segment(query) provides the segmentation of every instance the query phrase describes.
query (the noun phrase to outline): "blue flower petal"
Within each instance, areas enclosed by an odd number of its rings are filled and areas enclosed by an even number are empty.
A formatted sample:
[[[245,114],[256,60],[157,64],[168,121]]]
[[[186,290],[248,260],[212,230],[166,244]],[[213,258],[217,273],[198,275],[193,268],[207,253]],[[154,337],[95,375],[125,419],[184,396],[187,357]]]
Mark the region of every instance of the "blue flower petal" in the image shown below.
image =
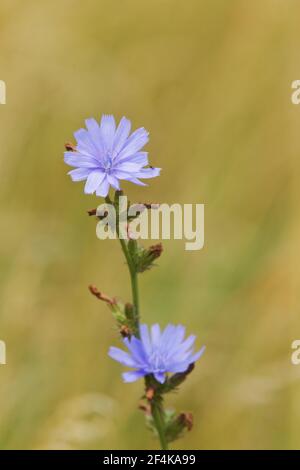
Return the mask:
[[[113,146],[114,139],[116,127],[115,121],[113,116],[111,115],[103,115],[101,121],[100,128],[101,132],[101,136],[105,146],[105,148],[111,150]]]
[[[113,170],[113,175],[117,178],[122,180],[126,180],[134,183],[135,184],[142,186],[147,186],[147,185],[136,178],[134,177],[128,172],[117,170]]]
[[[116,190],[120,190],[120,186],[119,181],[114,175],[110,174],[108,174],[107,177],[108,183]]]
[[[95,168],[95,169],[99,167],[99,163],[95,158],[88,156],[83,156],[80,154],[76,152],[65,152],[64,155],[64,159],[65,163],[69,165],[74,167],[89,168]]]
[[[175,349],[176,349],[178,345],[174,342],[176,330],[175,326],[169,324],[164,330],[162,333],[161,340],[161,352],[167,357],[171,355],[172,357],[172,351],[175,345]]]
[[[121,163],[127,162],[136,164],[139,168],[141,168],[148,165],[148,152],[138,152],[134,154],[120,159],[117,164],[119,169]]]
[[[165,374],[163,373],[154,373],[154,376],[157,381],[162,384],[165,382],[166,378]]]
[[[129,135],[131,128],[131,123],[127,118],[123,117],[120,122],[118,127],[115,133],[113,145],[113,150],[114,154],[117,154],[123,147]]]
[[[138,367],[136,363],[132,357],[127,353],[120,349],[115,347],[110,347],[108,354],[111,358],[119,362],[125,366],[134,368]]]
[[[154,324],[151,328],[151,339],[153,348],[158,347],[159,347],[160,343],[161,334],[159,325],[158,324]]]
[[[130,155],[132,155],[139,151],[149,140],[149,133],[143,128],[139,128],[130,136],[117,158],[117,161],[121,160],[121,159]]]
[[[97,188],[96,191],[96,195],[99,196],[105,197],[108,195],[110,186],[106,175],[105,177],[101,183]]]
[[[79,129],[78,131],[74,132],[74,136],[77,142],[77,146],[76,146],[78,151],[94,157],[98,154],[98,150],[90,136],[89,132],[85,129]]]
[[[169,365],[168,368],[168,372],[175,373],[182,373],[186,371],[192,362],[188,361],[183,361],[185,362],[179,361],[181,362],[175,362]]]
[[[68,175],[70,175],[73,182],[74,181],[82,181],[86,179],[89,175],[92,170],[88,168],[78,168],[68,172]]]
[[[126,383],[130,383],[135,381],[146,375],[143,370],[139,370],[137,371],[131,371],[122,373],[123,381]]]
[[[130,339],[126,338],[125,337],[123,341],[124,343],[131,353],[131,354],[134,359],[140,366],[145,365],[146,360],[147,362],[147,357],[141,341],[135,337],[133,335]]]
[[[139,178],[151,178],[159,176],[160,174],[161,169],[159,168],[143,168],[136,173],[135,176]]]
[[[90,194],[94,193],[99,186],[103,181],[105,178],[105,174],[103,171],[99,170],[95,170],[90,173],[87,178],[85,186],[84,191],[86,194]]]
[[[138,164],[130,162],[130,159],[126,160],[128,161],[123,161],[122,163],[118,163],[117,168],[118,171],[122,171],[126,172],[130,175],[136,176],[141,170],[140,171],[140,167]]]
[[[147,325],[146,324],[142,324],[141,326],[140,324],[140,335],[142,343],[144,347],[145,353],[148,355],[150,355],[152,351],[152,347],[150,339],[149,330]]]
[[[85,123],[91,138],[95,146],[99,151],[100,152],[104,152],[105,150],[105,146],[103,141],[101,137],[101,133],[99,124],[97,122],[94,118],[90,118],[85,120]]]
[[[191,362],[192,363],[196,362],[203,354],[205,351],[206,347],[204,345],[200,350],[189,358]]]
[[[186,340],[182,342],[181,347],[180,347],[182,352],[186,351],[187,350],[192,347],[196,339],[196,336],[194,335],[190,335]]]

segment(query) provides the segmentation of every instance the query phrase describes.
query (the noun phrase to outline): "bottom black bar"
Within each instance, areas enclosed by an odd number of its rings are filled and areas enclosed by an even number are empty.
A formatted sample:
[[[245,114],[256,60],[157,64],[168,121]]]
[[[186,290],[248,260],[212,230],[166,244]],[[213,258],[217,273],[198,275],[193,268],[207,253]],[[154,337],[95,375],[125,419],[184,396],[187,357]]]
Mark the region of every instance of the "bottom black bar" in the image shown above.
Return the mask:
[[[102,465],[111,466],[120,465],[129,468],[134,468],[144,465],[163,465],[167,466],[180,465],[191,466],[189,465],[217,464],[217,465],[254,463],[271,464],[275,466],[286,466],[288,460],[298,460],[298,456],[297,452],[279,451],[212,451],[201,450],[177,451],[144,451],[140,450],[134,451],[122,450],[64,451],[52,451],[48,450],[28,451],[12,451],[8,450],[0,452],[0,464],[9,463],[36,464],[38,465],[44,462],[51,464],[62,463],[68,463],[85,466],[88,464],[90,468],[97,468]]]

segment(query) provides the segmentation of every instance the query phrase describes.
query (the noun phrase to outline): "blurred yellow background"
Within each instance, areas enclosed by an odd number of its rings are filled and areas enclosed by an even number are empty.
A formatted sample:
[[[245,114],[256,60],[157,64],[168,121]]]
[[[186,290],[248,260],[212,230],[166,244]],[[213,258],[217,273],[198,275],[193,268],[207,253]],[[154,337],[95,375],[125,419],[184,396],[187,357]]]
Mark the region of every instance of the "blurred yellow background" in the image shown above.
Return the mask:
[[[69,169],[63,162],[64,143],[73,139],[72,133],[82,126],[85,118],[108,113],[131,119],[135,128],[143,126],[150,131],[149,155],[151,164],[163,168],[162,177],[150,180],[147,189],[125,183],[124,188],[132,201],[205,203],[205,248],[197,252],[187,252],[182,241],[165,241],[159,267],[143,275],[140,284],[143,320],[152,323],[183,322],[198,338],[197,347],[206,343],[207,351],[179,392],[168,398],[167,405],[194,412],[195,429],[172,447],[185,449],[274,448],[300,448],[300,367],[290,365],[291,341],[300,338],[299,308],[295,293],[299,291],[299,209],[298,196],[300,108],[291,103],[291,82],[300,78],[299,33],[300,4],[295,0],[84,0],[19,1],[0,0],[0,78],[7,84],[7,105],[0,105],[1,177],[0,195],[1,215],[0,276],[0,338],[7,343],[7,365],[0,367],[0,449],[60,448],[156,449],[157,442],[145,428],[143,415],[137,408],[143,383],[123,384],[120,378],[122,367],[107,356],[109,345],[118,345],[118,336],[108,308],[89,294],[87,285],[94,282],[103,292],[129,300],[129,280],[118,242],[97,240],[95,232],[96,224],[85,212],[99,203],[99,198],[83,195],[83,183],[74,184],[66,174]]]

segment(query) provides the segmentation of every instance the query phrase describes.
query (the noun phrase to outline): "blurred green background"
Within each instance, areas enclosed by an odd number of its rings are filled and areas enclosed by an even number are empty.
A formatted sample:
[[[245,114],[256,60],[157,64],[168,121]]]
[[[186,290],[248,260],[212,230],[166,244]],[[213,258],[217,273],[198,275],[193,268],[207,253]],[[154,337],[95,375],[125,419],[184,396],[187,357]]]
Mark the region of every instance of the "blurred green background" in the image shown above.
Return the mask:
[[[83,194],[83,183],[72,184],[63,161],[64,143],[73,139],[72,133],[83,125],[84,118],[109,113],[130,118],[134,127],[144,126],[150,131],[149,156],[152,164],[163,168],[162,177],[151,180],[147,189],[128,184],[123,186],[132,201],[205,203],[205,248],[197,252],[185,251],[183,241],[166,241],[159,267],[143,275],[140,282],[143,319],[150,323],[184,322],[198,337],[198,346],[206,343],[207,351],[178,394],[169,397],[168,405],[194,413],[195,429],[174,446],[182,449],[277,448],[300,448],[300,367],[290,365],[291,342],[300,337],[300,325],[295,293],[299,292],[299,142],[300,108],[291,104],[291,81],[300,79],[299,28],[300,4],[295,0],[84,0],[19,1],[0,0],[0,78],[7,84],[7,104],[0,106],[1,175],[0,198],[1,211],[0,278],[0,338],[7,343],[7,365],[0,367],[0,449],[75,448],[154,449],[158,443],[144,427],[144,417],[137,407],[143,382],[127,385],[120,381],[121,366],[106,356],[109,345],[118,345],[118,336],[107,307],[88,294],[87,285],[94,282],[104,292],[129,300],[130,290],[128,274],[117,242],[97,240],[94,222],[85,211],[98,205],[99,199]]]

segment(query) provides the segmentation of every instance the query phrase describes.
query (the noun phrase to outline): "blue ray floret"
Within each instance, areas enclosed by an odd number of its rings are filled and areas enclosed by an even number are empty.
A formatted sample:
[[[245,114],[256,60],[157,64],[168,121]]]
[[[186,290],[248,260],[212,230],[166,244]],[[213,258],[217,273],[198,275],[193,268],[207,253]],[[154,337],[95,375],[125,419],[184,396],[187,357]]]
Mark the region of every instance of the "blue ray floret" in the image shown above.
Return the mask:
[[[194,353],[193,347],[196,337],[192,334],[185,340],[185,327],[179,325],[177,326],[169,324],[162,332],[158,324],[152,326],[150,332],[147,325],[140,325],[140,340],[134,336],[130,338],[124,338],[123,341],[129,352],[126,352],[113,346],[109,350],[109,356],[123,365],[136,370],[122,373],[124,382],[133,382],[146,375],[153,374],[156,380],[161,383],[165,382],[167,373],[182,373],[188,370],[189,365],[197,361],[204,352],[205,348],[204,345],[198,352]]]
[[[148,153],[141,150],[149,139],[149,133],[143,128],[136,129],[130,136],[131,122],[123,116],[117,128],[113,115],[103,115],[99,124],[95,119],[91,118],[85,121],[86,129],[81,129],[75,132],[74,135],[77,143],[75,151],[65,151],[64,158],[65,163],[75,168],[68,173],[71,177],[73,181],[82,181],[86,180],[84,191],[88,194],[96,193],[97,196],[106,197],[111,186],[116,190],[120,190],[120,180],[126,180],[138,185],[146,186],[140,179],[144,179],[159,176],[160,172],[160,168],[148,167]]]

